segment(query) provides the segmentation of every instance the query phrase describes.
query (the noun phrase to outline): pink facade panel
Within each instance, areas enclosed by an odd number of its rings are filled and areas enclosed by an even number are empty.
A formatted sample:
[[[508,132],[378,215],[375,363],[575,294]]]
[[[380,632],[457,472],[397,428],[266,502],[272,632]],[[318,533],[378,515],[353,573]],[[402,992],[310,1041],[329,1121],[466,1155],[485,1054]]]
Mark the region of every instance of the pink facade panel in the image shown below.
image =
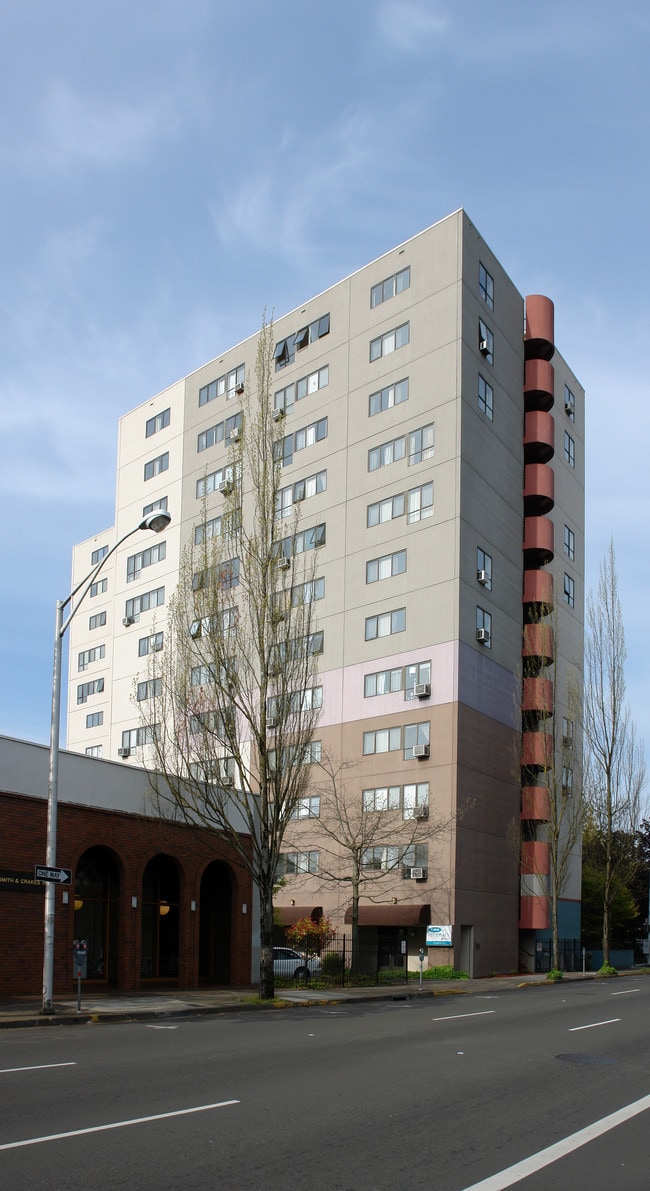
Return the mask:
[[[550,871],[550,851],[548,843],[541,841],[523,841],[522,845],[520,873],[530,875],[548,875]]]
[[[524,580],[523,603],[536,606],[538,609],[545,608],[552,611],[553,603],[553,576],[551,572],[538,569],[532,569],[524,571]]]
[[[519,929],[548,929],[550,924],[550,902],[549,897],[521,896]]]
[[[547,463],[530,463],[525,466],[524,475],[524,507],[527,514],[539,515],[550,511],[554,504],[554,471]]]
[[[547,822],[550,817],[550,795],[546,786],[528,786],[522,788],[521,819]]]
[[[552,735],[542,732],[526,732],[522,733],[522,764],[528,769],[547,770],[552,766],[553,748]]]
[[[534,357],[550,361],[554,353],[554,305],[551,299],[543,295],[528,295],[525,300],[526,320],[524,342],[526,358]]]
[[[525,363],[524,396],[526,410],[550,410],[554,403],[554,367],[549,361],[541,359],[528,359]]]
[[[551,414],[542,410],[531,410],[525,413],[524,440],[524,453],[526,462],[548,462],[554,455],[554,420]]]
[[[536,676],[538,677],[526,677],[523,682],[522,707],[523,711],[535,712],[541,716],[548,717],[553,714],[553,681],[549,678]]]

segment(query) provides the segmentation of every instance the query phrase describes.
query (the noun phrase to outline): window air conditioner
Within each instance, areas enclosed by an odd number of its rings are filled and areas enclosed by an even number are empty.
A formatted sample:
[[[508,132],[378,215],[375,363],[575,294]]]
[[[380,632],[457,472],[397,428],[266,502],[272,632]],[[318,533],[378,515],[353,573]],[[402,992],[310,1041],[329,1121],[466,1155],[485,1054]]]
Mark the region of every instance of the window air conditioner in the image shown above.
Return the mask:
[[[228,480],[225,480],[220,483],[218,487],[218,491],[223,495],[227,496],[233,493],[233,486],[232,482]]]
[[[419,699],[429,697],[431,693],[430,683],[426,682],[420,683],[414,685],[414,696]]]
[[[287,557],[283,555],[278,560],[277,565],[280,570],[286,570],[290,569],[291,564],[291,560]]]
[[[273,409],[272,415],[272,419],[275,423],[282,421],[285,416],[285,410],[281,408]]]
[[[123,626],[126,627],[133,625],[135,622],[135,616],[125,616],[122,621]]]
[[[575,406],[573,401],[569,400],[565,400],[564,406],[566,414],[573,414],[575,411]]]
[[[491,579],[487,570],[477,570],[477,578],[478,582],[482,585],[487,585]]]
[[[421,744],[413,746],[413,757],[420,760],[425,759],[429,757],[430,748],[428,744]]]
[[[276,728],[276,722],[274,719],[268,718],[266,722],[267,729],[270,730],[275,730]]]
[[[118,749],[118,757],[126,758],[130,756],[131,752],[130,748],[122,747]]]
[[[412,880],[425,880],[427,876],[427,869],[424,867],[412,867],[410,870],[410,876]]]
[[[484,628],[477,628],[476,633],[476,638],[478,642],[484,643],[488,643],[490,639],[490,634],[488,629]]]
[[[572,737],[568,736],[562,736],[562,746],[568,749],[573,749],[573,741]]]
[[[230,432],[228,438],[230,443],[234,443],[238,442],[241,436],[240,428],[234,427]]]
[[[423,806],[418,806],[413,809],[413,818],[419,820],[424,820],[428,819],[429,815],[429,808],[425,805],[421,805]]]
[[[233,779],[230,775],[226,774],[221,777],[220,782],[222,788],[231,788],[233,785]]]
[[[486,356],[490,354],[490,350],[489,341],[486,339],[481,339],[479,345],[479,349],[482,354]]]
[[[244,384],[243,382],[239,382],[235,387],[235,393],[239,395],[240,395],[244,393]]]

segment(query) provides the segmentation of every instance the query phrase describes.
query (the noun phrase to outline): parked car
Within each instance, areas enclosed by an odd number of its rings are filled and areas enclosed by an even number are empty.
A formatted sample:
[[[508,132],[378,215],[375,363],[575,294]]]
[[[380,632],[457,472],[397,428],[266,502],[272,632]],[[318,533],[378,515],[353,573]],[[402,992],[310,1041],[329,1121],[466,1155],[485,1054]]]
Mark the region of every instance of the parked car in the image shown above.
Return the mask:
[[[306,957],[296,950],[288,947],[274,947],[273,951],[274,959],[274,975],[279,976],[302,979],[309,979],[312,975],[320,970],[320,960],[318,956],[314,955]]]

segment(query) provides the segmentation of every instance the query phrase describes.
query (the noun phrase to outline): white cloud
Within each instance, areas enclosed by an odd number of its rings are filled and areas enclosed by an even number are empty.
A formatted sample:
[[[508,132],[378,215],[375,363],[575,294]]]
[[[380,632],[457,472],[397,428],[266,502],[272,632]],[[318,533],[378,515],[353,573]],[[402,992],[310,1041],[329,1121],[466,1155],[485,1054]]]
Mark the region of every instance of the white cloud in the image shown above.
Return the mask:
[[[380,36],[395,48],[411,53],[422,53],[427,50],[432,39],[445,40],[451,26],[450,18],[433,4],[424,5],[411,0],[394,0],[380,5],[377,15],[377,26]]]

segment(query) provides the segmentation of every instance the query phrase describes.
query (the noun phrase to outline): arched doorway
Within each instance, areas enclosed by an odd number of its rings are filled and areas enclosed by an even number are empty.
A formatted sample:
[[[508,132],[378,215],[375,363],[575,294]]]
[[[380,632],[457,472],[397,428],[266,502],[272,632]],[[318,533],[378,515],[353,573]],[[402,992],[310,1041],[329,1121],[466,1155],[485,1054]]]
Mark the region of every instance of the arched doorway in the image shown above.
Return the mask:
[[[208,866],[203,874],[200,889],[199,958],[199,977],[202,981],[227,985],[230,981],[232,894],[232,877],[230,867],[223,862],[215,861]]]
[[[76,868],[74,903],[74,937],[88,941],[88,979],[113,983],[117,982],[119,939],[119,870],[116,857],[107,847],[96,846],[87,850],[80,858]]]
[[[149,861],[144,872],[142,888],[142,927],[141,978],[146,979],[174,979],[178,977],[179,937],[179,876],[175,861],[167,855],[159,854]]]

